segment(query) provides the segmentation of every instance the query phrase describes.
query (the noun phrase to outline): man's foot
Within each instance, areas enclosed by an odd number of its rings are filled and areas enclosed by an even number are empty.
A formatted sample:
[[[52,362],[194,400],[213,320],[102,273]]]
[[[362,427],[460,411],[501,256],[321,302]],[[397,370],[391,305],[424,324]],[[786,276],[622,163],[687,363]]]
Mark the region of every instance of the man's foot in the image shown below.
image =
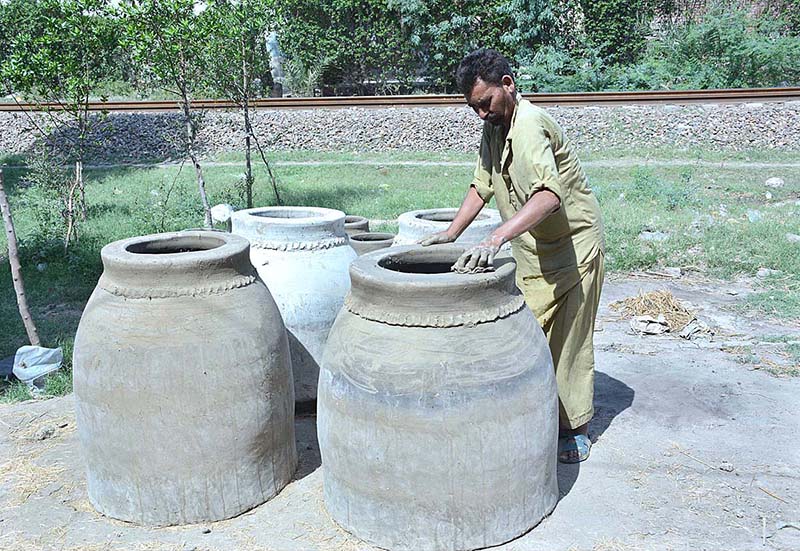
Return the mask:
[[[558,458],[560,462],[569,464],[578,463],[584,461],[589,457],[591,446],[591,441],[586,434],[577,433],[559,438],[558,447]]]

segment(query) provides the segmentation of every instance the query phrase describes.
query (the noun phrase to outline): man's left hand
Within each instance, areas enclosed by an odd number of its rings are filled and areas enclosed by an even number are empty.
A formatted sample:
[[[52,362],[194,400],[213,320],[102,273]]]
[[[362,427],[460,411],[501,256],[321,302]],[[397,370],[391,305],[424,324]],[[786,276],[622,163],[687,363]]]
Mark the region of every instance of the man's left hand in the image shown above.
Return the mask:
[[[495,236],[489,236],[477,245],[469,249],[463,253],[452,267],[452,271],[463,274],[490,271],[494,269],[494,258],[499,251],[504,241],[502,238]]]

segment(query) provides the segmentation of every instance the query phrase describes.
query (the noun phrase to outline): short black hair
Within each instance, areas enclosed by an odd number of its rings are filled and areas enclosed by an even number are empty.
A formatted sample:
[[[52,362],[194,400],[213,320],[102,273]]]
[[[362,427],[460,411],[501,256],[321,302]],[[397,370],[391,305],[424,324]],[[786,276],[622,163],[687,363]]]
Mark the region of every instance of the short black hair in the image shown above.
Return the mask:
[[[504,56],[494,49],[481,48],[468,54],[459,65],[456,72],[456,81],[458,88],[465,97],[471,92],[478,77],[488,84],[500,86],[504,75],[514,76],[509,63]]]

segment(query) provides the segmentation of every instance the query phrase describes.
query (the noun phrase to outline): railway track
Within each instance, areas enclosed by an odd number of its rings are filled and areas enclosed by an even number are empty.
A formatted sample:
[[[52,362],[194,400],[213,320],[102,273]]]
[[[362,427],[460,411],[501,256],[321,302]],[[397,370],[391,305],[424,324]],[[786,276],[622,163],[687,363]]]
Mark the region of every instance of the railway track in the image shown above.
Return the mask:
[[[785,88],[737,89],[673,91],[564,93],[560,94],[522,94],[533,103],[548,106],[593,106],[616,105],[679,104],[712,103],[751,103],[800,101],[800,87]],[[252,106],[258,110],[369,108],[405,107],[451,107],[464,105],[464,99],[461,95],[447,95],[346,96],[316,97],[285,97],[253,100]],[[92,102],[88,108],[92,111],[136,112],[156,112],[175,111],[179,109],[176,101],[150,101],[120,102]],[[214,99],[203,99],[192,102],[194,108],[214,110],[228,110],[238,108],[230,101]],[[35,104],[7,102],[0,104],[0,111],[38,110]],[[60,110],[61,106],[57,104],[44,104],[44,108]]]

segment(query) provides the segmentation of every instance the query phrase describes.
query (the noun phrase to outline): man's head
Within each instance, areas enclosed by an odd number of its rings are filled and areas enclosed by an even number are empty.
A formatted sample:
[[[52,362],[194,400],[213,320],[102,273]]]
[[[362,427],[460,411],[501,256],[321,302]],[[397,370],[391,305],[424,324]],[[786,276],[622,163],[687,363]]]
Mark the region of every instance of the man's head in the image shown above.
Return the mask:
[[[503,126],[508,130],[516,103],[516,90],[512,72],[507,59],[498,52],[492,49],[481,48],[468,54],[461,62],[456,73],[456,79],[459,89],[464,95],[468,103],[482,119],[496,126]]]

